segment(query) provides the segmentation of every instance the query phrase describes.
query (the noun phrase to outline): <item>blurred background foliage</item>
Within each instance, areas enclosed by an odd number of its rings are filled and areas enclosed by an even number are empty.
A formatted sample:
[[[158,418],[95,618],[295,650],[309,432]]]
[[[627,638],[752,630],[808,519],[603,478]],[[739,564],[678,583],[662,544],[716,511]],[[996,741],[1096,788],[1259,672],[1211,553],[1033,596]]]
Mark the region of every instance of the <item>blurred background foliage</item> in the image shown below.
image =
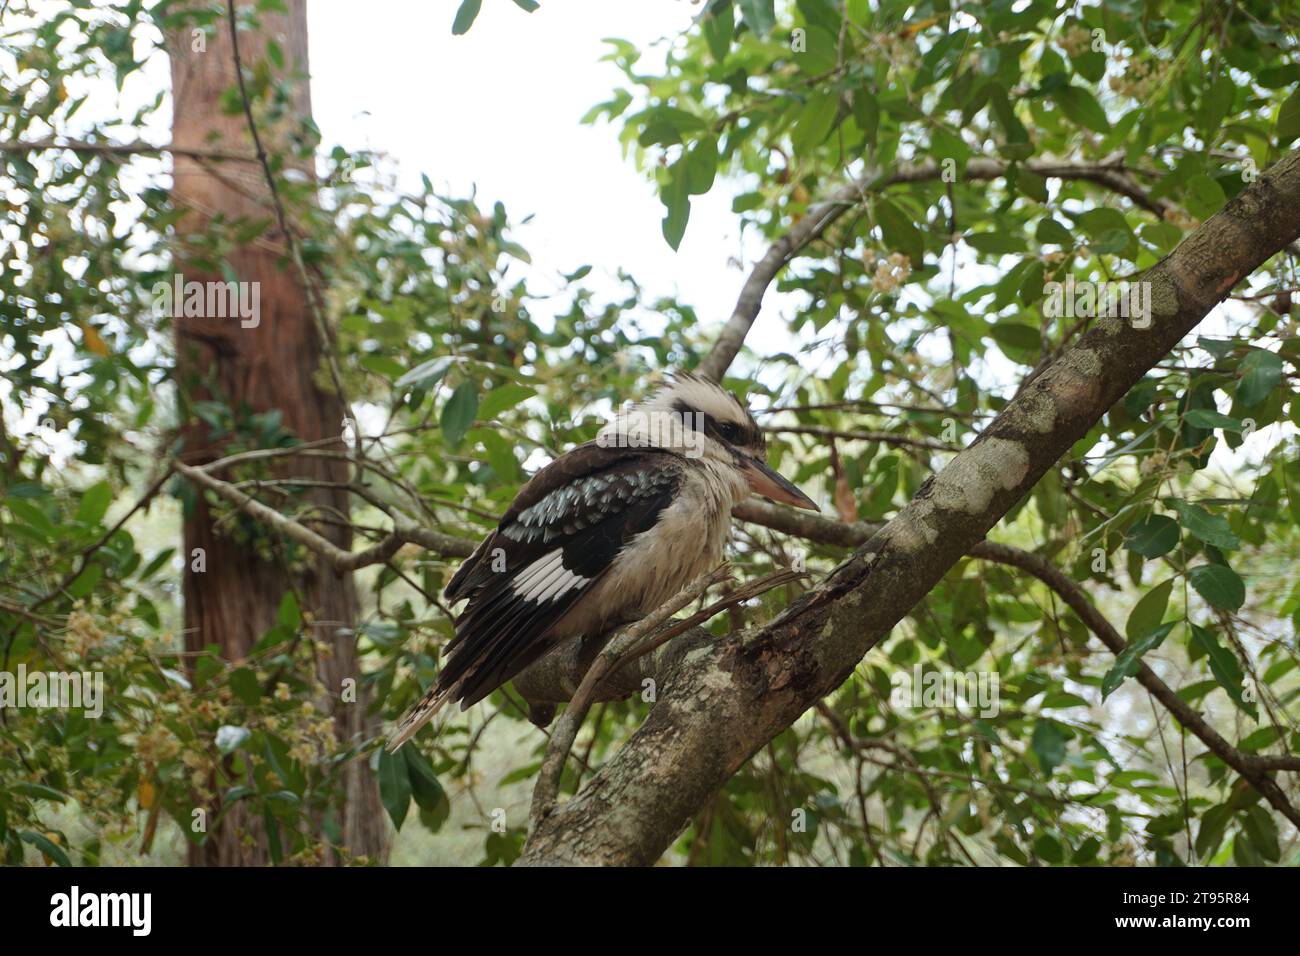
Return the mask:
[[[1290,4],[1111,0],[1102,5],[1000,0],[958,10],[949,2],[706,0],[691,32],[672,39],[664,69],[641,73],[635,46],[611,39],[609,56],[626,77],[584,120],[607,125],[664,200],[663,239],[675,248],[690,223],[691,196],[728,188],[745,234],[774,243],[844,182],[860,181],[863,196],[779,276],[800,308],[758,320],[786,346],[745,351],[728,378],[770,428],[771,460],[845,521],[885,520],[1088,322],[1044,315],[1045,282],[1123,279],[1152,265],[1300,137],[1300,53]],[[310,863],[338,854],[338,768],[344,760],[371,760],[396,835],[392,863],[510,863],[522,847],[528,793],[546,744],[514,693],[501,692],[390,758],[372,741],[339,741],[318,708],[317,655],[330,654],[292,593],[248,660],[181,653],[177,539],[181,511],[198,491],[165,473],[183,420],[199,415],[237,452],[296,445],[274,412],[176,401],[171,318],[157,313],[150,291],[180,256],[221,269],[229,249],[256,242],[273,221],[218,221],[199,241],[179,249],[163,158],[109,148],[169,120],[167,91],[138,105],[121,91],[153,76],[165,28],[223,29],[224,6],[74,0],[0,22],[0,301],[0,670],[102,670],[108,691],[103,719],[36,708],[4,711],[0,733],[0,857],[10,863],[180,862],[197,805],[247,801],[266,823],[275,861]],[[1149,696],[1052,591],[1012,568],[965,559],[838,691],[742,768],[670,850],[668,862],[698,864],[1295,864],[1296,830]],[[617,403],[704,356],[721,319],[643,293],[630,262],[615,295],[586,285],[588,266],[538,279],[500,202],[399,189],[392,158],[329,147],[306,117],[275,164],[306,262],[320,286],[369,476],[349,515],[362,547],[402,519],[478,540],[537,466],[594,434]],[[1295,256],[1275,258],[1090,431],[993,533],[1066,571],[1165,680],[1230,742],[1250,755],[1297,751],[1297,521]],[[433,680],[452,619],[437,595],[458,562],[408,544],[389,563],[357,572],[363,610],[354,634],[376,706],[392,720]],[[815,572],[829,571],[845,552],[737,522],[732,550],[742,579],[802,560]],[[898,674],[996,673],[1000,710],[902,705]],[[651,705],[635,699],[597,707],[564,780],[569,793],[640,724]],[[246,62],[252,101],[266,115],[286,104],[275,43]],[[285,515],[310,517],[257,459],[229,474]],[[253,519],[227,507],[220,526],[281,561],[295,556]],[[1094,179],[1039,174],[1035,162],[1107,167],[1135,187],[1129,196]],[[719,631],[767,619],[795,595],[785,588],[709,625]],[[948,160],[955,176],[876,185],[889,172]],[[1001,161],[998,177],[967,178],[968,163]],[[313,158],[318,180],[292,175],[290,159]],[[456,11],[455,31],[471,30],[477,1]],[[16,149],[54,136],[81,149]]]

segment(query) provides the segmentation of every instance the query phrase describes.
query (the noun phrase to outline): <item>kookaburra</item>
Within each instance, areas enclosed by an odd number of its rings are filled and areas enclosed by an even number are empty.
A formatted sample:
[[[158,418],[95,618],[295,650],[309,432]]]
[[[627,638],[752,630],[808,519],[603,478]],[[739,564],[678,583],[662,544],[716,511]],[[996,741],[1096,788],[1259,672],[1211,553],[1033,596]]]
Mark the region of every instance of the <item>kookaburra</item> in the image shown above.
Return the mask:
[[[816,503],[765,463],[765,436],[746,407],[733,394],[704,378],[680,373],[644,403],[622,412],[591,441],[576,447],[539,471],[521,490],[498,525],[461,566],[443,592],[448,602],[469,601],[457,620],[438,680],[400,723],[389,740],[390,751],[402,746],[449,700],[459,700],[462,711],[491,693],[560,642],[581,636],[593,640],[660,607],[701,574],[720,564],[734,506],[752,493],[816,512]]]

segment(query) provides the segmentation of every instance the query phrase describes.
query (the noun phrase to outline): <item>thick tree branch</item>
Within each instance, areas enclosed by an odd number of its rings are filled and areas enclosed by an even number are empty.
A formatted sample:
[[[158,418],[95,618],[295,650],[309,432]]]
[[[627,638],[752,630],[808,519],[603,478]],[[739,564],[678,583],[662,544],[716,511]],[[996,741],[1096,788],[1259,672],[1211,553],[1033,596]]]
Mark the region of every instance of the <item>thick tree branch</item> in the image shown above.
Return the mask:
[[[1300,153],[1292,153],[1265,172],[1141,278],[1150,283],[1152,308],[1146,328],[1127,327],[1119,318],[1102,318],[998,415],[973,443],[930,480],[898,515],[825,579],[765,627],[721,637],[685,659],[661,680],[659,700],[646,722],[577,795],[541,822],[520,859],[525,864],[646,864],[654,861],[730,775],[816,701],[840,685],[863,657],[1039,480],[1087,430],[1249,273],[1300,235]]]
[[[534,825],[553,809],[558,793],[563,767],[599,685],[604,677],[612,671],[623,656],[634,649],[645,637],[714,584],[730,576],[730,566],[725,564],[699,576],[668,602],[650,614],[615,633],[588,668],[570,703],[551,736],[541,769],[533,791],[529,821]]]

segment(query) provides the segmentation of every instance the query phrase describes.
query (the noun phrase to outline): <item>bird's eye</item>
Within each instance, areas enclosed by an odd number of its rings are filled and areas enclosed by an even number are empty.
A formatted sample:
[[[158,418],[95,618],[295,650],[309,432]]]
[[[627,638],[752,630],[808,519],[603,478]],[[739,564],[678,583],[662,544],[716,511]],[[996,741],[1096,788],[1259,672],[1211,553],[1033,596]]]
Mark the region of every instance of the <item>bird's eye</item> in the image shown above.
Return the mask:
[[[732,423],[721,423],[717,426],[717,430],[721,438],[728,442],[734,442],[739,436],[740,431],[738,426]]]

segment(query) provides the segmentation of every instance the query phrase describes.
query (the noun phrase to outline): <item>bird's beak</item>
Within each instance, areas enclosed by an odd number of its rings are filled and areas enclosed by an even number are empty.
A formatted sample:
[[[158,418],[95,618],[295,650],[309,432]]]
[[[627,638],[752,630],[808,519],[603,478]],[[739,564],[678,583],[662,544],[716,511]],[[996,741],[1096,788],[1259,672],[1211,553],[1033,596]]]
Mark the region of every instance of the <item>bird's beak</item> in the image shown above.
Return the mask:
[[[753,492],[777,503],[784,503],[815,512],[820,511],[816,503],[793,484],[761,460],[746,456],[743,463],[743,472]]]

